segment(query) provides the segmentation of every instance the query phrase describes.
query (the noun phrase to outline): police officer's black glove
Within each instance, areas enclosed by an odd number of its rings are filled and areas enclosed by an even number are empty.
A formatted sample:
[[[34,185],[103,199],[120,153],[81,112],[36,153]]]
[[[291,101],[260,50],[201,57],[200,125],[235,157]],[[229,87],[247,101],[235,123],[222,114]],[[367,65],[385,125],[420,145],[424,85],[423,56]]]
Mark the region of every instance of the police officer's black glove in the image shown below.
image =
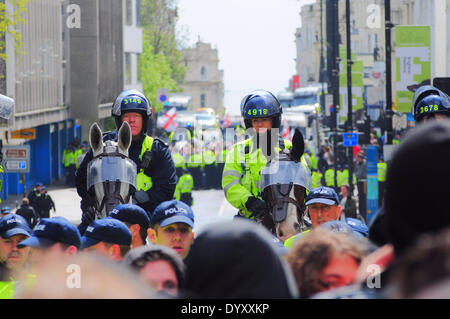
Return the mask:
[[[134,193],[133,198],[134,200],[132,201],[139,205],[144,204],[144,203],[149,201],[151,199],[146,191],[138,191]]]
[[[92,199],[91,199],[89,195],[88,197],[82,199],[81,204],[82,215],[81,219],[82,223],[89,225],[91,223],[95,220],[95,215],[96,215],[94,207],[94,203]]]
[[[267,206],[265,201],[261,199],[254,197],[249,197],[245,205],[246,208],[251,212],[253,217],[258,218],[264,216],[264,215],[267,210]]]

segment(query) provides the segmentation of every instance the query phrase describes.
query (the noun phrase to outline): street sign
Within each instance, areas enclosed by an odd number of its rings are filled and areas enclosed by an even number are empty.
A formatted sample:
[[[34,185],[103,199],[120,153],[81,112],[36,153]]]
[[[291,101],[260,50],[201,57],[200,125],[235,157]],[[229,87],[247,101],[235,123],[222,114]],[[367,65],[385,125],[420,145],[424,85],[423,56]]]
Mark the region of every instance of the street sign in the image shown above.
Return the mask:
[[[344,133],[343,136],[343,145],[346,147],[357,146],[358,144],[358,134],[356,133]]]
[[[14,139],[35,139],[36,137],[36,129],[34,128],[27,128],[29,129],[24,129],[13,131],[11,133],[11,138]]]
[[[168,100],[169,94],[169,89],[164,88],[161,88],[157,89],[157,101],[163,103]]]
[[[30,145],[21,145],[19,146],[3,146],[3,166],[6,172],[10,173],[14,172],[23,173],[30,173]]]

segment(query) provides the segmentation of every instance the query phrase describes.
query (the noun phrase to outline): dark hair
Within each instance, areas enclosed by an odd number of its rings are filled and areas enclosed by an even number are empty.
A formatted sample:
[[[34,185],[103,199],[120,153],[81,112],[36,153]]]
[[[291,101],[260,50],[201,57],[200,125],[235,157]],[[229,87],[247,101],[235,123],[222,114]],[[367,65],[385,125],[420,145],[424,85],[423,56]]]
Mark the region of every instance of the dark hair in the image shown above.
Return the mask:
[[[409,248],[395,263],[389,278],[389,283],[392,289],[394,298],[410,298],[440,282],[444,282],[446,278],[450,278],[450,228],[448,228],[436,234],[430,233],[426,234],[419,238],[415,245]]]
[[[147,263],[155,261],[162,260],[167,261],[171,265],[175,272],[177,277],[178,283],[179,288],[183,287],[185,279],[185,267],[184,263],[181,258],[175,251],[169,252],[170,247],[168,247],[157,245],[153,245],[151,246],[144,246],[132,249],[130,252],[130,258],[125,258],[125,260],[133,269],[139,270],[143,268]],[[139,255],[133,258],[131,254],[138,251],[138,249],[143,251]]]

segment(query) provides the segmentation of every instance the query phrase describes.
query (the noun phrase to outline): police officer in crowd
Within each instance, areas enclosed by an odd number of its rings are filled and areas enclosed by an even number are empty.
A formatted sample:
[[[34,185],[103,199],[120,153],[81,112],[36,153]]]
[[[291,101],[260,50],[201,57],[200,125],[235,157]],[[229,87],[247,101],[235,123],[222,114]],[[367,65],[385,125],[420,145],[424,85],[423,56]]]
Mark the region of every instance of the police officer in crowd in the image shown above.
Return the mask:
[[[29,199],[25,197],[22,199],[22,203],[19,209],[16,210],[16,214],[21,216],[27,221],[30,228],[32,229],[36,225],[39,220],[39,216],[35,210],[29,203]]]
[[[239,210],[238,216],[252,219],[263,215],[267,208],[265,202],[260,195],[260,170],[267,164],[267,159],[274,155],[274,152],[291,147],[292,143],[287,140],[280,139],[279,132],[282,110],[279,102],[273,94],[264,90],[256,90],[245,96],[241,102],[241,112],[247,129],[253,128],[252,136],[244,141],[238,143],[228,152],[222,176],[222,185],[226,198],[230,204]],[[277,137],[272,135],[277,133]]]
[[[415,121],[420,123],[424,123],[434,118],[438,119],[441,118],[450,118],[450,97],[446,94],[440,90],[433,86],[429,85],[425,85],[418,88],[415,93],[413,98],[413,102],[412,111]]]
[[[158,204],[166,200],[172,200],[177,181],[174,163],[168,145],[158,138],[154,138],[147,135],[147,123],[152,114],[150,105],[146,97],[140,92],[136,90],[125,90],[118,96],[113,105],[112,110],[112,115],[115,120],[117,131],[125,120],[130,124],[132,135],[132,142],[128,151],[130,158],[137,164],[137,191],[133,196],[134,201],[140,206],[145,209],[148,214],[151,214]],[[95,213],[93,207],[93,200],[87,191],[87,165],[93,159],[92,150],[89,150],[79,167],[76,174],[76,185],[78,194],[81,198],[82,220],[83,228],[92,222],[95,217]],[[117,140],[118,132],[106,132],[103,137],[103,141],[110,140]]]

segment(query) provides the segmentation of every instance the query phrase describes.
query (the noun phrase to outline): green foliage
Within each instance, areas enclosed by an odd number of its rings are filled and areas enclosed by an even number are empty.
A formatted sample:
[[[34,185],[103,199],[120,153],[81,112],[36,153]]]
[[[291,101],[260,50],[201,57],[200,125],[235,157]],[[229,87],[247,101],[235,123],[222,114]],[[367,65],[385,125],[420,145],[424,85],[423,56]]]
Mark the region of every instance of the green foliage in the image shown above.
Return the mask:
[[[186,69],[181,51],[182,44],[175,33],[175,26],[177,14],[176,5],[176,1],[172,0],[142,0],[141,7],[141,22],[144,34],[143,45],[143,52],[141,56],[141,68],[142,80],[144,92],[154,106],[157,113],[162,107],[161,103],[158,104],[156,100],[156,90],[159,88],[166,88],[173,92],[181,92],[180,85],[184,80]]]
[[[169,59],[166,55],[159,53],[155,54],[148,35],[144,29],[143,50],[141,58],[141,78],[142,80],[144,93],[147,97],[152,105],[155,105],[155,112],[161,111],[162,105],[156,101],[156,92],[158,88],[167,88],[172,92],[177,91],[177,83],[172,77],[172,70]]]
[[[22,18],[22,14],[27,12],[26,5],[29,0],[11,0],[12,4],[14,8],[13,14],[6,12],[6,6],[4,2],[0,2],[0,59],[5,60],[6,62],[7,56],[4,52],[6,47],[5,36],[7,32],[13,36],[15,45],[15,50],[16,54],[26,54],[21,49],[23,45],[21,33],[17,29],[19,23],[25,24],[25,20]]]

